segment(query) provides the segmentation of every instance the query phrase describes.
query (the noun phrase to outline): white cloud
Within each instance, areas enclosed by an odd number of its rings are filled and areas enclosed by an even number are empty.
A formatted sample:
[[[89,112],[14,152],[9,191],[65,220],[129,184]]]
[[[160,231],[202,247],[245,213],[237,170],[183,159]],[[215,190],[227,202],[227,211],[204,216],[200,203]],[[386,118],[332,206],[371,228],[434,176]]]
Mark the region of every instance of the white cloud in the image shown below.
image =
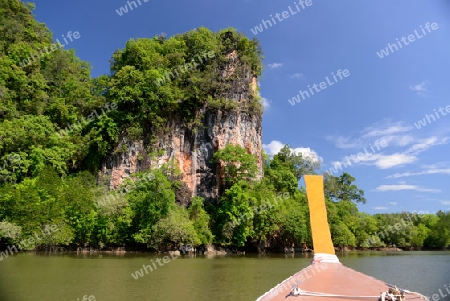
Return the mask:
[[[442,191],[440,189],[436,189],[422,188],[415,185],[411,185],[401,184],[399,185],[381,185],[376,188],[377,191],[385,192],[386,191],[393,191],[408,190],[412,190],[424,192],[438,192]]]
[[[359,141],[355,140],[350,137],[346,137],[337,135],[339,136],[325,136],[326,140],[334,142],[336,147],[340,149],[350,149],[361,148],[363,147],[361,141]]]
[[[422,82],[416,85],[410,86],[410,90],[415,91],[424,91],[428,90],[426,88],[427,82],[423,81],[425,82]]]
[[[417,154],[424,151],[434,145],[438,140],[438,138],[434,136],[427,139],[422,140],[419,142],[413,145],[409,148],[406,151],[406,152],[411,153],[417,153]]]
[[[414,163],[418,160],[418,155],[428,149],[437,145],[446,144],[450,139],[446,137],[440,139],[435,136],[424,139],[416,139],[404,138],[410,142],[415,141],[416,143],[411,145],[409,148],[402,152],[397,152],[392,154],[386,155],[383,152],[383,148],[378,149],[376,146],[370,147],[365,147],[365,150],[359,153],[354,153],[346,158],[352,157],[353,162],[368,165],[374,165],[381,169],[388,169]],[[448,169],[438,169],[434,168],[432,173],[448,173]],[[398,176],[388,176],[391,178],[401,177],[402,174],[395,174]],[[349,161],[344,158],[342,162]],[[409,176],[407,173],[402,176]],[[375,153],[370,152],[375,150]]]
[[[441,139],[435,136],[429,138],[416,140],[417,142],[409,147],[408,149],[403,152],[399,153],[399,152],[389,155],[378,155],[374,163],[378,168],[383,169],[388,169],[394,167],[400,166],[413,163],[417,161],[418,159],[417,155],[432,147],[437,145],[446,144],[449,139],[445,137]]]
[[[361,153],[350,155],[352,161],[357,164],[370,165],[374,165],[381,169],[388,169],[394,167],[412,163],[418,159],[415,156],[399,153],[389,155],[385,155],[381,153],[376,154],[368,152],[359,152]],[[342,160],[342,162],[348,162],[348,160]]]
[[[281,67],[284,65],[281,63],[274,63],[266,65],[271,69],[276,69]]]
[[[389,202],[390,205],[396,206],[397,204],[397,202]]]
[[[389,209],[387,207],[379,206],[375,207],[373,207],[373,209],[381,211]]]
[[[359,152],[361,153],[351,155],[353,156],[353,161],[356,163],[360,163],[366,165],[374,165],[377,160],[381,157],[381,154],[375,154],[370,152]]]
[[[416,144],[412,145],[411,147],[406,150],[406,153],[410,153],[416,155],[432,147],[438,145],[446,144],[450,140],[449,137],[437,138],[439,137],[434,136],[427,138],[418,140]]]
[[[296,153],[301,153],[304,158],[308,158],[314,162],[321,162],[324,160],[313,150],[310,149],[312,148],[306,148],[301,147],[297,148],[292,148],[290,149]],[[285,144],[281,142],[276,140],[272,140],[269,144],[263,144],[263,148],[268,155],[274,155],[276,154],[283,148]]]
[[[368,150],[371,144],[375,144],[377,139],[380,143],[383,139],[390,145],[406,146],[414,141],[413,137],[407,134],[399,135],[397,134],[409,132],[414,128],[411,126],[407,126],[402,122],[392,122],[386,119],[367,127],[353,135],[345,136],[338,135],[334,136],[327,136],[326,139],[334,142],[336,147],[341,149],[362,148],[366,147]]]
[[[285,145],[281,142],[276,140],[272,140],[269,144],[263,144],[262,146],[266,153],[270,155],[272,155],[277,154],[283,147]]]
[[[450,207],[450,201],[445,201],[443,200],[439,202],[443,205],[449,205]]]
[[[302,154],[304,158],[308,158],[313,162],[323,162],[323,158],[319,156],[318,155],[317,153],[309,148],[294,148],[293,151],[297,153],[301,153]]]
[[[405,126],[403,122],[392,122],[388,120],[385,119],[371,126],[364,128],[364,133],[363,138],[372,137],[377,137],[390,135],[407,132],[412,130],[414,128],[411,126]]]
[[[289,77],[296,79],[300,79],[304,78],[304,74],[300,73],[296,73],[292,75]]]
[[[411,155],[399,153],[394,153],[396,154],[388,155],[379,155],[374,164],[379,168],[382,169],[388,169],[394,167],[412,163],[416,161],[417,157]]]
[[[333,141],[336,147],[340,149],[355,149],[356,151],[342,158],[340,162],[332,162],[333,166],[337,167],[343,163],[349,165],[356,164],[369,165],[373,165],[380,169],[388,169],[415,163],[419,160],[419,154],[435,146],[439,145],[446,144],[450,141],[450,137],[443,137],[433,136],[426,138],[415,138],[412,134],[413,127],[406,125],[402,122],[393,122],[386,119],[365,128],[358,132],[359,136],[354,135],[346,136],[337,135],[324,137],[329,141]],[[432,171],[435,173],[448,173],[448,168]],[[410,175],[406,173],[388,176],[393,178]],[[381,143],[386,147],[379,147]],[[401,150],[397,149],[401,146]],[[390,154],[385,153],[390,152]]]
[[[413,176],[425,175],[434,174],[450,174],[450,168],[446,169],[431,169],[425,170],[418,172],[414,172],[396,173],[388,176],[385,178],[397,178]]]
[[[425,96],[427,91],[428,91],[428,87],[427,87],[429,83],[428,81],[424,81],[420,83],[415,85],[409,86],[409,89],[412,91],[416,92],[416,94],[421,96]]]
[[[261,98],[261,102],[265,111],[266,110],[270,107],[270,101],[266,98]]]
[[[397,146],[404,147],[414,142],[415,140],[416,139],[412,136],[408,134],[404,134],[406,135],[391,135],[385,136],[381,139],[384,140],[391,146]]]
[[[427,169],[437,169],[450,168],[450,161],[446,161],[442,162],[438,162],[433,164],[428,164],[422,165],[422,168]]]
[[[345,164],[352,166],[351,165],[351,160],[349,165],[348,162],[349,161],[342,161],[344,162],[338,161],[332,161],[331,164],[332,165],[334,169],[341,169],[341,166]]]

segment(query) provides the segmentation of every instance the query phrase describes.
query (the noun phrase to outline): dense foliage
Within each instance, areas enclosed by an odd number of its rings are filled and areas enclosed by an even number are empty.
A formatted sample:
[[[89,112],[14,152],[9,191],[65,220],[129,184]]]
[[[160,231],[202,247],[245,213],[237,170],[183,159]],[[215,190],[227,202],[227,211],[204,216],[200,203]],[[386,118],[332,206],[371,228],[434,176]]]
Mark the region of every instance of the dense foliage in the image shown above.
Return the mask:
[[[154,132],[165,132],[164,122],[174,118],[195,129],[201,121],[200,108],[235,110],[235,103],[227,100],[233,82],[250,74],[257,76],[261,74],[261,53],[257,40],[251,41],[231,28],[215,33],[203,28],[169,38],[158,37],[128,41],[124,49],[116,51],[111,59],[111,75],[91,78],[88,64],[78,59],[73,52],[59,48],[27,64],[21,64],[43,48],[52,46],[52,37],[49,30],[32,16],[33,5],[26,5],[17,0],[0,1],[0,245],[17,244],[54,224],[58,229],[26,246],[25,250],[41,246],[105,247],[136,246],[158,250],[174,249],[187,244],[199,246],[211,243],[237,247],[253,245],[269,240],[279,247],[312,246],[308,209],[305,192],[298,184],[304,174],[313,173],[319,168],[318,164],[285,146],[280,152],[264,161],[264,177],[256,181],[256,158],[241,147],[229,145],[214,154],[213,161],[222,168],[225,191],[217,203],[205,204],[202,198],[194,197],[188,207],[176,205],[175,194],[181,183],[173,166],[162,166],[134,176],[117,191],[111,191],[96,177],[102,159],[113,151],[121,137],[139,138],[149,143],[155,139]],[[370,215],[358,211],[357,202],[365,203],[364,192],[355,185],[355,178],[344,172],[340,177],[325,175],[325,187],[328,215],[335,246],[354,246],[363,248],[387,246],[441,248],[450,244],[450,212],[422,215],[405,213]],[[251,98],[247,110],[252,113],[261,114],[260,99],[249,94]],[[229,53],[237,54],[233,73],[229,72]],[[245,93],[250,87],[239,87],[236,93]]]

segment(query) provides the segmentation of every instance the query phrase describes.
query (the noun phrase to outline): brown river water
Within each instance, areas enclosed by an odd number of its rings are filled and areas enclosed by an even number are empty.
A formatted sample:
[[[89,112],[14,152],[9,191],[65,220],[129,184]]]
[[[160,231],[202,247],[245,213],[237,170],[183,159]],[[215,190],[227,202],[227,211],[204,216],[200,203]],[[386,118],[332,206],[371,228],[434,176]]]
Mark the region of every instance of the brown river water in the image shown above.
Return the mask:
[[[33,300],[70,301],[151,300],[182,300],[186,301],[203,300],[253,300],[286,278],[308,265],[312,259],[310,254],[299,254],[291,255],[277,254],[261,256],[256,254],[233,256],[180,256],[173,260],[170,256],[149,254],[131,254],[113,255],[106,253],[81,254],[71,253],[59,253],[50,255],[43,253],[25,253],[11,256],[0,261],[0,301],[29,301]],[[358,271],[403,288],[420,292],[430,297],[434,295],[435,301],[450,300],[450,294],[445,292],[447,287],[450,291],[450,252],[351,252],[337,255],[343,264]]]

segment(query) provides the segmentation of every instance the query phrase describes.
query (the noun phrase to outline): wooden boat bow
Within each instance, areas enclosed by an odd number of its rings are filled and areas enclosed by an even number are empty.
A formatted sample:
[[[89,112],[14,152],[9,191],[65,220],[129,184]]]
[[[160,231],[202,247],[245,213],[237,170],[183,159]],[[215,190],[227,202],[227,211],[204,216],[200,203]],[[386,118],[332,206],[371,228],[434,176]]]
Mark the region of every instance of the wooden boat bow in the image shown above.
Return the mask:
[[[304,176],[309,207],[314,251],[314,257],[310,265],[277,285],[257,299],[257,301],[279,301],[284,300],[319,301],[354,300],[389,300],[390,297],[392,301],[427,300],[425,296],[414,292],[398,289],[382,281],[349,268],[341,264],[335,253],[328,222],[323,187],[323,176],[315,175],[306,175]]]

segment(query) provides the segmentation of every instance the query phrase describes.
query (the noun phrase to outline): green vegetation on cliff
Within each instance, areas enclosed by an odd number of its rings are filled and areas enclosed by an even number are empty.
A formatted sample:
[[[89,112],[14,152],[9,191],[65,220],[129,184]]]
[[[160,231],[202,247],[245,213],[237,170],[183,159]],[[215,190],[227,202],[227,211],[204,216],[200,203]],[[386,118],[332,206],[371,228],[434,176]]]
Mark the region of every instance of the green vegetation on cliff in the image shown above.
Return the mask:
[[[259,76],[262,71],[262,54],[257,41],[248,39],[231,28],[215,33],[202,28],[169,38],[159,37],[127,41],[126,47],[113,53],[110,74],[91,79],[89,64],[78,59],[73,51],[57,49],[26,65],[20,64],[41,49],[53,45],[51,33],[43,24],[36,21],[31,12],[32,7],[17,0],[0,1],[0,245],[15,244],[50,225],[58,225],[58,231],[28,247],[44,246],[103,247],[136,246],[160,250],[176,248],[183,244],[198,246],[213,243],[238,247],[254,245],[267,240],[277,247],[311,246],[308,208],[304,191],[298,188],[298,182],[304,174],[314,173],[320,166],[291,151],[288,145],[272,158],[265,158],[263,179],[255,180],[256,158],[240,147],[230,146],[216,152],[212,160],[224,168],[224,193],[217,202],[205,204],[202,198],[195,196],[187,208],[176,204],[176,192],[181,186],[179,171],[169,164],[134,176],[115,193],[94,178],[103,159],[116,149],[118,142],[125,136],[150,142],[156,139],[155,133],[166,131],[164,124],[174,118],[194,129],[201,123],[203,110],[245,110],[252,114],[262,114],[261,102],[249,86],[235,87],[233,82]],[[328,215],[335,245],[375,247],[393,244],[399,246],[441,248],[450,243],[450,214],[442,212],[424,215],[390,214],[373,216],[358,212],[356,203],[365,202],[364,193],[354,184],[355,178],[346,173],[338,177],[325,176]],[[246,107],[238,107],[229,92],[248,96]],[[408,217],[412,222],[399,228]]]

